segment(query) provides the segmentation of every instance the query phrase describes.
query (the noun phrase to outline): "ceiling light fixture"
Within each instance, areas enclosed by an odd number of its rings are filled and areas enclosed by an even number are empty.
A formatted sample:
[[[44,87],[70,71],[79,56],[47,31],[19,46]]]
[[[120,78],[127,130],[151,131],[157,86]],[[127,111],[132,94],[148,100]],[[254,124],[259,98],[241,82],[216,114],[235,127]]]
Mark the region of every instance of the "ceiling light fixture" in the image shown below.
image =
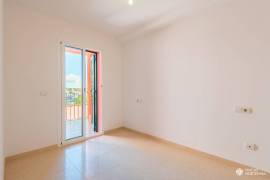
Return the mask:
[[[134,3],[134,1],[133,0],[129,0],[128,3],[131,7]]]

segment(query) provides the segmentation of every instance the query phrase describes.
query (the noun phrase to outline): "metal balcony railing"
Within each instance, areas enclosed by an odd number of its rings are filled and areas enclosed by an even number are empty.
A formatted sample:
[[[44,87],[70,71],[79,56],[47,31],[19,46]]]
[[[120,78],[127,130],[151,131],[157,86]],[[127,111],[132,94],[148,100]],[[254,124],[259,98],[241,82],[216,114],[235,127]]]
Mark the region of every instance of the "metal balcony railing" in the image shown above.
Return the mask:
[[[82,119],[82,103],[81,105],[82,99],[80,89],[67,89],[66,93],[65,94],[65,112],[66,120],[77,120]]]
[[[65,116],[66,120],[81,120],[83,116],[82,115],[83,110],[82,103],[83,102],[81,89],[66,89],[65,96]],[[85,114],[86,118],[90,120],[91,118],[91,102],[88,102],[92,100],[90,100],[85,97],[84,106],[85,104]]]
[[[66,104],[65,109],[66,120],[78,120],[82,119],[82,105],[67,105]]]

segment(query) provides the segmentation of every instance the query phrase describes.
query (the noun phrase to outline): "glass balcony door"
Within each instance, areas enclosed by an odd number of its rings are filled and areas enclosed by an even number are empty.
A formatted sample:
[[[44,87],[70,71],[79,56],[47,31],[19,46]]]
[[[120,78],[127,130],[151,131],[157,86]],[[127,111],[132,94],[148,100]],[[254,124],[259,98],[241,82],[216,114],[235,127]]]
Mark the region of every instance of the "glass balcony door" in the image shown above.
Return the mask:
[[[65,112],[64,119],[64,140],[68,140],[84,136],[83,135],[84,122],[83,111],[84,111],[83,106],[83,73],[84,75],[83,68],[83,50],[78,48],[69,47],[65,46],[64,59],[64,114]]]
[[[100,128],[98,114],[98,74],[98,57],[97,52],[76,48],[69,46],[64,46],[63,71],[63,75],[62,109],[62,136],[61,141],[75,140],[78,138],[88,137],[94,135],[99,132]]]

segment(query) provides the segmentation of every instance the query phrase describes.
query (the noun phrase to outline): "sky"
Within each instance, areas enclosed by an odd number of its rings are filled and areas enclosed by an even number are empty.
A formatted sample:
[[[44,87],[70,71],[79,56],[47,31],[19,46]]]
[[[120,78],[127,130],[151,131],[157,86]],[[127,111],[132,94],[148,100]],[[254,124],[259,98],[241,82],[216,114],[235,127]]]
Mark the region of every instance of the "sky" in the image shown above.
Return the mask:
[[[65,70],[66,84],[66,88],[81,88],[82,86],[82,56],[81,54],[77,54],[68,52],[65,52]]]

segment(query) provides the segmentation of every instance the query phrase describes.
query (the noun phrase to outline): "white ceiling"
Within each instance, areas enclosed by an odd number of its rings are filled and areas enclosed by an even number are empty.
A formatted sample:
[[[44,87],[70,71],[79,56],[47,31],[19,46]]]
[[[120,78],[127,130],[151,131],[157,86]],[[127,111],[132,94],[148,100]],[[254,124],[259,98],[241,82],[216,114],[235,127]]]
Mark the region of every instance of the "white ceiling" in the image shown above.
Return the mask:
[[[196,12],[201,9],[214,5],[219,4],[229,0],[134,0],[134,5],[129,7],[128,0],[14,0],[20,3],[46,12],[66,19],[67,20],[75,22],[83,23],[89,26],[94,26],[99,29],[112,33],[117,36],[125,38],[131,34],[137,34],[166,24],[180,16],[185,16]]]

